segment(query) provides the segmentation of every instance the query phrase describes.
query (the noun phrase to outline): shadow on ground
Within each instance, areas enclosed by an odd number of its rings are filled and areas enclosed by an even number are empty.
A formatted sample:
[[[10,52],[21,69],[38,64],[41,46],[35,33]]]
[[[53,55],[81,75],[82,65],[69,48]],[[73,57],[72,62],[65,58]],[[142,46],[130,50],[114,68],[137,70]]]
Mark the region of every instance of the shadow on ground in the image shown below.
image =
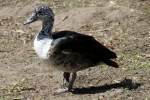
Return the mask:
[[[130,90],[132,90],[136,89],[141,86],[141,83],[136,83],[134,82],[130,79],[125,79],[119,83],[109,84],[110,85],[106,84],[102,86],[98,86],[94,87],[95,86],[89,87],[80,88],[76,88],[71,92],[74,94],[92,94],[101,93],[111,90],[111,89],[122,88]]]

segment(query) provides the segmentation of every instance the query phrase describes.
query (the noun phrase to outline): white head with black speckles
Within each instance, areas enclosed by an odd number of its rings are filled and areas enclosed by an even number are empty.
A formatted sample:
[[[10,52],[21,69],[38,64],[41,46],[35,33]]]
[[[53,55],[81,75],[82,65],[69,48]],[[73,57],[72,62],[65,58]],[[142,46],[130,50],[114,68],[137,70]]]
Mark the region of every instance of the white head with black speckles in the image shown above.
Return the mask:
[[[32,14],[31,15],[24,24],[27,25],[25,24],[29,24],[38,20],[39,20],[43,21],[48,19],[52,21],[53,23],[54,19],[54,14],[51,8],[47,6],[43,5],[45,6],[40,6],[36,7]]]

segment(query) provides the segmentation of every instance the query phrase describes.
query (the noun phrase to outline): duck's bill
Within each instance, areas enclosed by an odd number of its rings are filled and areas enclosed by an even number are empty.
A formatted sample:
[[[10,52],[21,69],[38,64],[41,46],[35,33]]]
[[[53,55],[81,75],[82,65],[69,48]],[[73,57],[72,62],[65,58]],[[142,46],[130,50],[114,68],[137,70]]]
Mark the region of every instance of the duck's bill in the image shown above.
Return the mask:
[[[37,21],[37,17],[35,13],[33,13],[26,21],[24,24],[25,25],[32,23],[36,21]]]

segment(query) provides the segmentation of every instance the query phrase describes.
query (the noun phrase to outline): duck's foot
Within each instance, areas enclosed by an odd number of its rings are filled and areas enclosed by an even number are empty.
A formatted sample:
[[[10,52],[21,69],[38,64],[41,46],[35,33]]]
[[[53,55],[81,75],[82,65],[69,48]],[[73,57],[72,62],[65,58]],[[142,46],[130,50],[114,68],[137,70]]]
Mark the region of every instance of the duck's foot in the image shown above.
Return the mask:
[[[57,95],[58,95],[69,92],[71,91],[67,88],[62,88],[57,90],[52,94]]]
[[[73,73],[72,76],[71,80],[69,80],[70,74],[71,73],[66,73],[65,71],[64,76],[63,87],[65,87],[57,90],[52,94],[57,95],[59,95],[63,93],[72,92],[73,88],[72,89],[73,85],[73,84],[76,78],[76,73]]]

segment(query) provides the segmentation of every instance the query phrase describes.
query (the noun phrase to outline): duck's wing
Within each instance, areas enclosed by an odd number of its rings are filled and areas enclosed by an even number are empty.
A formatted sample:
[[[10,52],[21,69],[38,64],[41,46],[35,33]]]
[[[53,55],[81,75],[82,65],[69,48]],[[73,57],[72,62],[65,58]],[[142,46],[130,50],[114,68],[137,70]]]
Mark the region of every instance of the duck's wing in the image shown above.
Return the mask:
[[[84,55],[88,57],[93,57],[95,59],[112,59],[117,57],[115,53],[110,50],[106,47],[101,44],[92,37],[90,36],[78,33],[69,31],[64,31],[57,33],[54,35],[53,34],[54,40],[53,44],[52,44],[56,51],[57,51],[68,54],[77,53],[81,55]]]

